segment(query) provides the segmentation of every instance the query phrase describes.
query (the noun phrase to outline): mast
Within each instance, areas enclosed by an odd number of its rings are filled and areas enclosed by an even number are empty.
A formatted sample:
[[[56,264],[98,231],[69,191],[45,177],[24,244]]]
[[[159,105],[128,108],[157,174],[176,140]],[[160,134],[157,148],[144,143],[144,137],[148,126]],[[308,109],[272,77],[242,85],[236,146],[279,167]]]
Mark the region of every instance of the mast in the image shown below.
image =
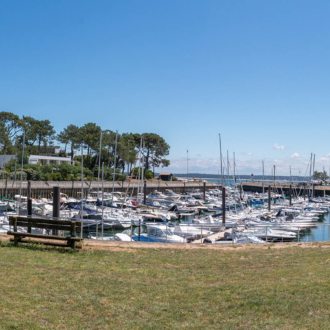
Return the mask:
[[[233,152],[233,164],[234,172],[233,170],[234,174],[234,188],[235,204],[235,213],[237,212],[236,205],[236,183],[235,168],[236,164],[235,163],[235,152]]]
[[[315,155],[314,153],[313,160],[313,171],[312,174],[314,178],[315,168]],[[315,187],[314,182],[312,185],[312,197],[314,197],[315,193],[314,189]]]
[[[113,178],[112,196],[112,199],[111,206],[113,202],[114,187],[115,181],[115,176],[116,164],[117,148],[117,143],[118,129],[116,132],[115,147],[115,152],[114,163]]]
[[[141,134],[140,145],[139,154],[138,158],[139,162],[138,171],[138,179],[137,196],[137,201],[139,197],[140,186],[140,182],[141,162],[142,144],[142,136]]]
[[[188,152],[189,152],[187,148],[187,182],[188,180],[188,175],[189,171],[188,164],[189,160],[188,156]]]
[[[24,131],[23,137],[22,154],[21,164],[21,168],[20,185],[20,189],[19,206],[19,212],[18,212],[20,215],[21,196],[22,192],[22,181],[23,167],[24,153],[25,137],[25,133]]]
[[[235,169],[236,165],[235,160],[235,152],[233,152],[233,160],[234,166],[233,164],[234,172],[234,184],[236,188],[236,180]]]
[[[290,179],[291,185],[293,183],[292,180],[292,175],[291,168],[291,164],[290,166]]]
[[[229,179],[229,153],[227,149],[227,174],[228,186],[230,186]]]
[[[275,169],[275,164],[274,167],[274,198],[275,200],[276,188],[276,183],[275,182],[276,178]]]
[[[15,144],[15,167],[14,180],[12,184],[12,189],[14,185],[14,181],[16,182],[17,165],[17,139],[16,137]]]
[[[102,239],[103,241],[104,231],[104,162],[102,162]]]
[[[310,165],[310,170],[309,185],[309,196],[311,193],[311,185],[312,171],[312,159],[313,155],[311,152]]]
[[[128,180],[129,172],[129,139],[128,142],[128,156],[127,167],[128,165],[127,170],[127,178]]]
[[[264,161],[262,161],[262,165],[263,179],[262,185],[263,195],[264,193]]]
[[[99,187],[100,171],[101,163],[101,156],[102,140],[102,131],[101,129],[100,136],[100,142],[99,153],[98,168],[98,174],[97,189],[97,197],[98,199]]]
[[[141,195],[142,193],[142,190],[144,194],[144,183],[143,185],[144,179],[144,171],[145,155],[144,153],[145,149],[145,139],[143,142],[143,147],[142,162],[142,171],[141,184]],[[143,199],[142,195],[141,196],[141,205],[143,200]]]
[[[83,143],[81,143],[81,221],[83,221]],[[81,230],[81,239],[83,236],[83,227]]]
[[[325,169],[323,165],[323,171],[324,185],[324,199],[325,197]]]
[[[220,153],[220,166],[221,178],[221,182],[223,188],[223,168],[222,159],[222,155],[221,140],[221,136],[219,133],[219,137]]]

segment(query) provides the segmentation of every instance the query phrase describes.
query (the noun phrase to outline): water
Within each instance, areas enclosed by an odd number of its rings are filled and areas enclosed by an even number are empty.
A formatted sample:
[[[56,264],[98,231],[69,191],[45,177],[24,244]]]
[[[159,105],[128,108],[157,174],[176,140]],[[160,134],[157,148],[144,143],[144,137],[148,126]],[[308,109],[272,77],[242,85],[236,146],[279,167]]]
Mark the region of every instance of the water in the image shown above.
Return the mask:
[[[300,234],[300,241],[304,242],[323,241],[329,241],[330,237],[329,234],[330,234],[329,230],[330,220],[330,214],[326,213],[320,217],[320,221],[316,222],[316,227],[312,227],[308,229],[303,233]]]
[[[255,180],[251,181],[251,179],[236,179],[236,184],[245,183],[262,183],[262,180]],[[232,179],[225,179],[224,181],[226,186],[229,186],[234,187],[234,180]],[[205,180],[208,182],[216,183],[218,184],[220,183],[221,185],[221,180],[217,179],[213,179],[207,178]],[[276,183],[277,185],[281,183],[290,183],[290,181],[284,180],[276,180]],[[265,180],[264,182],[266,188],[266,183],[272,183],[275,181],[269,180]],[[292,183],[300,183],[300,181],[292,181]]]

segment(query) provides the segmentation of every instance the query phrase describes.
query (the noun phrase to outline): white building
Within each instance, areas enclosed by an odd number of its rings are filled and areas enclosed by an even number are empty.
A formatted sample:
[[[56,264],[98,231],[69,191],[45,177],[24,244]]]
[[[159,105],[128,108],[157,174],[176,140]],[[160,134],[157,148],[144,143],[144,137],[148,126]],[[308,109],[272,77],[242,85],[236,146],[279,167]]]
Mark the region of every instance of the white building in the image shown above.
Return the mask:
[[[57,157],[53,156],[33,155],[29,155],[28,160],[29,164],[40,164],[44,165],[53,164],[59,164],[57,165],[63,164],[67,164],[71,165],[71,158],[69,157]],[[15,155],[0,155],[0,168],[2,169],[6,163],[10,161],[11,159],[15,158]]]
[[[30,155],[29,158],[29,164],[40,164],[44,165],[53,164],[59,164],[57,165],[63,164],[67,164],[71,165],[71,158],[69,157],[58,157],[52,156],[34,155]]]

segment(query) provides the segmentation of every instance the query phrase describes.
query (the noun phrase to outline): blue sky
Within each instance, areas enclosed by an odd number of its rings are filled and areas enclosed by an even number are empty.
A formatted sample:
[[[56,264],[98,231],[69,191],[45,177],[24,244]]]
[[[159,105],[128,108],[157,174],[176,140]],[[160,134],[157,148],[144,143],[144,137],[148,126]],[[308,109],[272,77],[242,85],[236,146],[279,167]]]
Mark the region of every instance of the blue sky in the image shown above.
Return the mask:
[[[224,153],[228,148],[231,156],[235,150],[239,174],[261,173],[261,160],[265,159],[266,173],[270,174],[271,168],[275,163],[279,174],[288,174],[291,164],[293,174],[305,173],[310,152],[316,152],[316,170],[330,167],[330,148],[328,143],[330,67],[330,1],[324,1],[211,0],[149,1],[88,1],[0,0],[0,110],[51,120],[57,131],[70,124],[82,125],[87,122],[95,122],[103,128],[125,132],[153,132],[163,136],[171,146],[171,172],[186,172],[186,151],[188,146],[191,172],[217,173],[219,166],[218,134],[221,133]]]

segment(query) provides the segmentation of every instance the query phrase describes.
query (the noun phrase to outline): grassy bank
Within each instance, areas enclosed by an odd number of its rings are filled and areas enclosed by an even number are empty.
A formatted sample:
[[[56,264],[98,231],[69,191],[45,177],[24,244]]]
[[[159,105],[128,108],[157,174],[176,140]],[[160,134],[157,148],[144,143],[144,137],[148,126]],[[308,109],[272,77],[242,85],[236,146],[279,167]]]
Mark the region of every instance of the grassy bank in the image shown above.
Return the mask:
[[[1,297],[0,302],[0,329],[191,329],[329,329],[330,305],[329,301],[330,287],[330,247],[316,247],[310,248],[292,247],[281,249],[276,248],[212,250],[203,247],[191,250],[177,249],[137,249],[117,248],[111,251],[84,250],[77,253],[62,253],[55,251],[17,248],[3,244],[0,248]]]

